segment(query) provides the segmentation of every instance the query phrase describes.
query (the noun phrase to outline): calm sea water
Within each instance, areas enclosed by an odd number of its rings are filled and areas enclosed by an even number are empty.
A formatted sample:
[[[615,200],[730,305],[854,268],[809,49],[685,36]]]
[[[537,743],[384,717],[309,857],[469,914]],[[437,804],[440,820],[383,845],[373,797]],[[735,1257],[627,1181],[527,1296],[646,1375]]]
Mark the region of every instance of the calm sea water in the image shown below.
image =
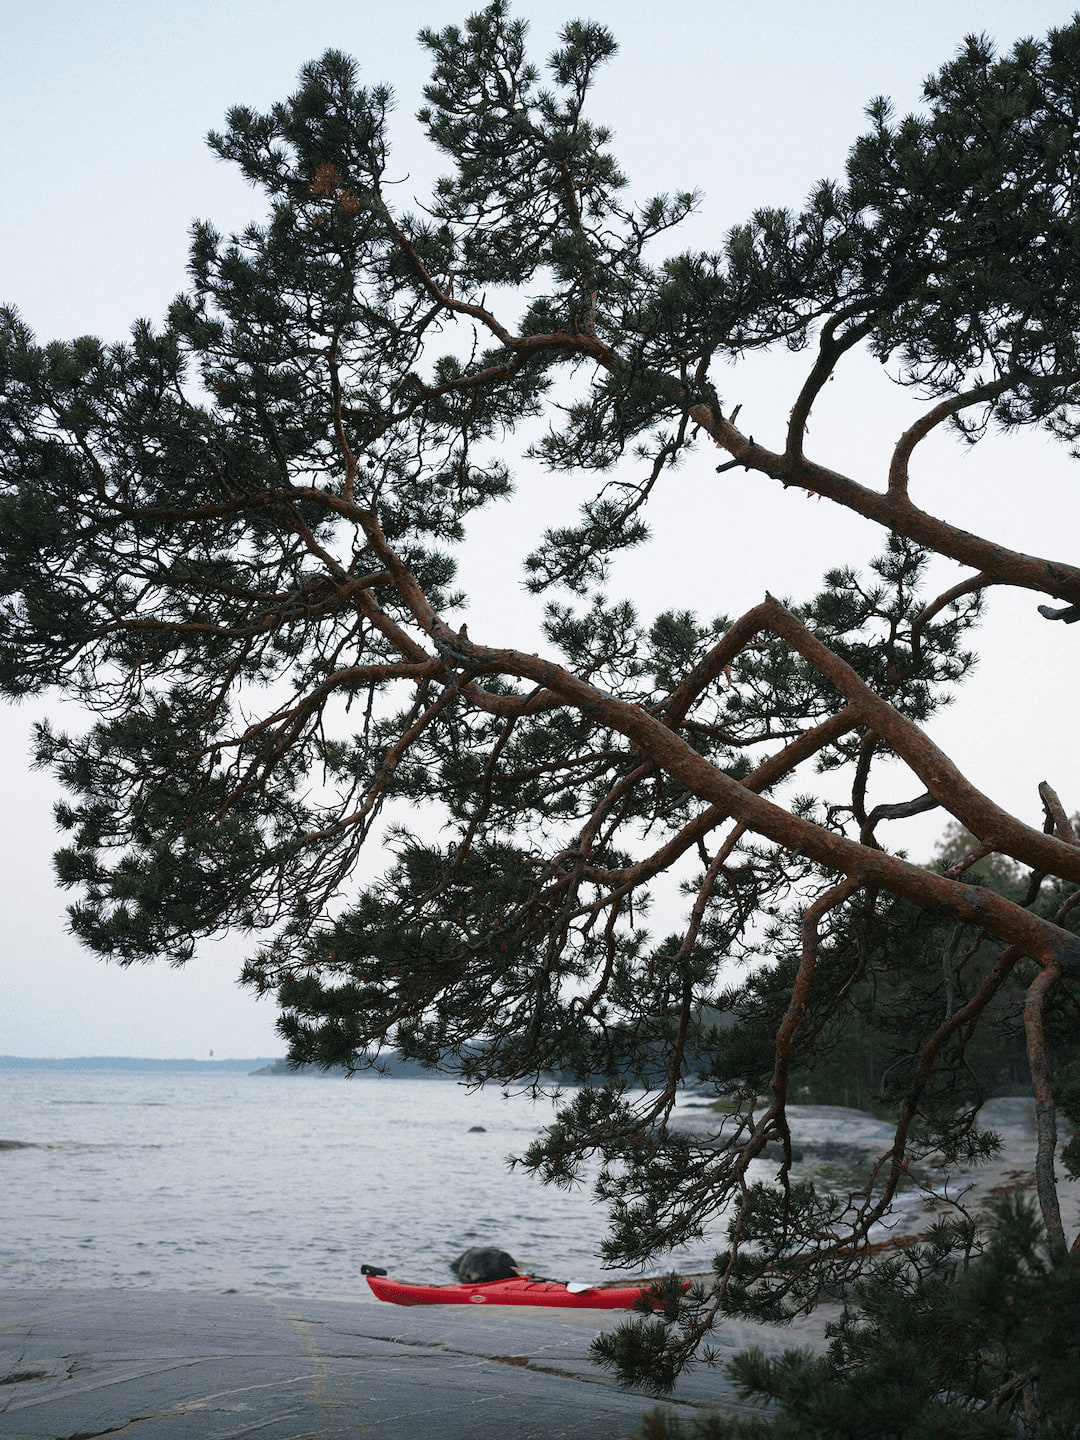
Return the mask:
[[[596,1254],[606,1223],[585,1189],[566,1192],[542,1185],[505,1165],[508,1153],[520,1153],[551,1114],[547,1107],[434,1079],[266,1077],[237,1074],[148,1073],[0,1070],[0,1138],[32,1142],[32,1148],[0,1151],[0,1287],[231,1288],[339,1297],[367,1296],[359,1266],[374,1262],[406,1278],[450,1281],[448,1262],[469,1244],[499,1244],[535,1273],[584,1280],[601,1274]],[[702,1270],[716,1247],[705,1245],[666,1262]]]

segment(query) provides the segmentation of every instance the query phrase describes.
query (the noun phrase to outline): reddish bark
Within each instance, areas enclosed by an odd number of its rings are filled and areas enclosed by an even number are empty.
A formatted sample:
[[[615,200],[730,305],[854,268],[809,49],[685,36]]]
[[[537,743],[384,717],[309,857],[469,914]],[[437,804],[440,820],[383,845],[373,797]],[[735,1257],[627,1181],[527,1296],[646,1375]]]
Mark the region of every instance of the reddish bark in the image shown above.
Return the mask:
[[[692,418],[746,469],[819,494],[927,548],[965,564],[989,577],[988,583],[1009,584],[1080,603],[1080,567],[1027,555],[952,525],[918,508],[900,486],[889,492],[876,491],[802,456],[775,453],[748,437],[710,407],[700,405],[691,410]]]
[[[1043,965],[1058,960],[1066,974],[1080,975],[1080,939],[981,887],[962,884],[824,829],[755,794],[696,752],[681,736],[639,706],[608,695],[549,660],[521,652],[478,646],[433,618],[432,635],[445,659],[472,674],[513,675],[530,680],[597,721],[625,735],[643,757],[723,813],[754,831],[837,872],[911,900],[925,908],[940,906],[1014,944]],[[1010,818],[966,781],[924,735],[917,744],[908,731],[909,723],[869,690],[854,703],[864,705],[891,744],[894,733],[912,752],[950,813],[970,815],[977,825],[997,827],[1009,841],[1009,851],[1047,858],[1042,868],[1080,881],[1080,855],[1069,847]],[[781,617],[789,614],[774,601],[757,608],[760,627],[771,621],[795,632]]]

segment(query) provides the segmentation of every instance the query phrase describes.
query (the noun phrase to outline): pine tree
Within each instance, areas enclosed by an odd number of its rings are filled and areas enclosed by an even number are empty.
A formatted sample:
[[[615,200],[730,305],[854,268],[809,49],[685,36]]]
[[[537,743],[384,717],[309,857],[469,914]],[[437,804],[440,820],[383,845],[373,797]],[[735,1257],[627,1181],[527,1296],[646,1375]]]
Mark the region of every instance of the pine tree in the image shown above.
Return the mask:
[[[899,119],[879,100],[840,180],[820,183],[800,210],[759,210],[707,252],[673,252],[666,237],[695,207],[689,192],[631,203],[606,130],[587,113],[591,81],[616,44],[600,25],[568,23],[542,77],[504,0],[457,27],[421,34],[434,66],[420,120],[449,170],[415,213],[399,206],[386,178],[391,91],[359,84],[354,62],[334,51],[304,68],[296,94],[262,114],[239,105],[209,144],[266,195],[266,217],[236,236],[194,226],[188,286],[159,328],[139,321],[124,345],[83,338],[40,346],[12,308],[0,318],[0,686],[14,698],[55,686],[93,712],[85,734],[39,731],[36,756],[65,786],[59,878],[77,891],[71,927],[93,951],[121,962],[188,959],[200,938],[236,929],[255,936],[244,979],[277,997],[294,1059],[363,1067],[386,1045],[470,1080],[541,1087],[551,1073],[584,1080],[523,1163],[547,1181],[570,1182],[594,1156],[613,1223],[608,1259],[635,1264],[731,1215],[732,1240],[708,1295],[666,1299],[666,1320],[644,1323],[629,1372],[668,1382],[724,1312],[784,1316],[863,1266],[871,1233],[920,1153],[981,1153],[964,1058],[1004,986],[1022,982],[1027,1059],[1039,1117],[1039,1200],[1055,1265],[1067,1247],[1054,1192],[1055,1111],[1046,1026],[1075,1012],[1080,949],[1074,926],[1080,852],[1065,806],[1048,784],[1041,832],[982,795],[921,728],[969,671],[982,594],[993,585],[1030,590],[1047,618],[1072,621],[1080,604],[1080,566],[1014,551],[914,504],[908,466],[922,439],[948,425],[968,439],[1042,425],[1075,446],[1080,428],[1080,21],[1000,55],[974,37],[926,84],[923,110]],[[647,508],[663,502],[675,465],[712,463],[845,507],[883,533],[871,574],[833,568],[816,596],[762,602],[736,618],[671,611],[648,619],[604,589],[611,560],[648,539]],[[846,1202],[792,1180],[791,1091],[866,999],[874,960],[900,915],[954,927],[957,946],[905,978],[916,1038],[896,1090],[894,1142]],[[454,563],[472,516],[510,496],[509,440],[534,435],[528,453],[551,469],[601,477],[578,522],[537,535],[525,578],[548,602],[542,655],[467,631]],[[875,488],[807,456],[805,422],[824,385],[867,349],[926,402]],[[775,349],[807,352],[786,435],[764,443],[715,387],[721,368]],[[896,854],[897,822],[937,806],[975,837],[973,849],[934,871]],[[731,1113],[710,1145],[672,1130],[671,1107],[691,1071],[726,1095]],[[674,934],[649,931],[648,896],[667,875],[684,885],[684,916]],[[973,883],[972,865],[1000,854],[1025,878],[1016,896]],[[965,578],[935,597],[923,588],[931,556],[959,561]],[[378,840],[386,867],[376,880],[357,878],[361,850]],[[876,779],[894,756],[912,773],[902,797]],[[750,1183],[748,1165],[778,1151],[777,1185]]]
[[[839,1320],[828,1325],[829,1347],[820,1356],[792,1348],[776,1355],[753,1349],[740,1353],[727,1367],[742,1398],[768,1402],[768,1413],[752,1420],[707,1416],[688,1428],[661,1409],[647,1418],[640,1440],[917,1440],[1013,1440],[1019,1436],[1074,1440],[1080,1433],[1080,1351],[1074,1322],[1080,1307],[1080,1266],[1049,1254],[1034,1211],[1015,1197],[999,1202],[987,1233],[977,1234],[972,1224],[942,1223],[923,1242],[875,1264],[853,1288]]]

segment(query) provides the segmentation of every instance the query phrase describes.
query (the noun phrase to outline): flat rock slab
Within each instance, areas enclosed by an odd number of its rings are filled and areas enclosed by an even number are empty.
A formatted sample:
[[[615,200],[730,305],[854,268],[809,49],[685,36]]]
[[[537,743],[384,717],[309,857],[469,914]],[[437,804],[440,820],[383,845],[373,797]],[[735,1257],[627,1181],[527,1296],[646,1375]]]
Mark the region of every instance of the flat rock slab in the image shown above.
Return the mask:
[[[414,1307],[231,1294],[121,1290],[14,1292],[0,1300],[0,1435],[6,1440],[87,1440],[106,1435],[142,1440],[290,1440],[369,1435],[384,1440],[557,1440],[561,1437],[627,1440],[656,1401],[623,1391],[587,1358],[591,1338],[623,1317],[611,1313],[514,1308]],[[740,1409],[720,1371],[698,1369],[667,1403],[685,1414],[699,1408]],[[732,1351],[758,1338],[742,1325],[719,1339],[721,1350]]]

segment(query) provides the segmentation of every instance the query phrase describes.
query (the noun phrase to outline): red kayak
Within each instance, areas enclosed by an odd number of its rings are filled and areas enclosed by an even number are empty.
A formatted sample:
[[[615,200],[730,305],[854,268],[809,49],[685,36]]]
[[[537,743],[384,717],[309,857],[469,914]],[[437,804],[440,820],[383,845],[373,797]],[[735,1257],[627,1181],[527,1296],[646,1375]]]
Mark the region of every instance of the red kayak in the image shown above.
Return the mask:
[[[379,1300],[407,1306],[414,1305],[484,1304],[602,1309],[631,1309],[646,1288],[641,1286],[616,1288],[586,1287],[523,1277],[473,1284],[422,1285],[396,1281],[371,1272],[375,1267],[363,1266],[369,1287]]]

